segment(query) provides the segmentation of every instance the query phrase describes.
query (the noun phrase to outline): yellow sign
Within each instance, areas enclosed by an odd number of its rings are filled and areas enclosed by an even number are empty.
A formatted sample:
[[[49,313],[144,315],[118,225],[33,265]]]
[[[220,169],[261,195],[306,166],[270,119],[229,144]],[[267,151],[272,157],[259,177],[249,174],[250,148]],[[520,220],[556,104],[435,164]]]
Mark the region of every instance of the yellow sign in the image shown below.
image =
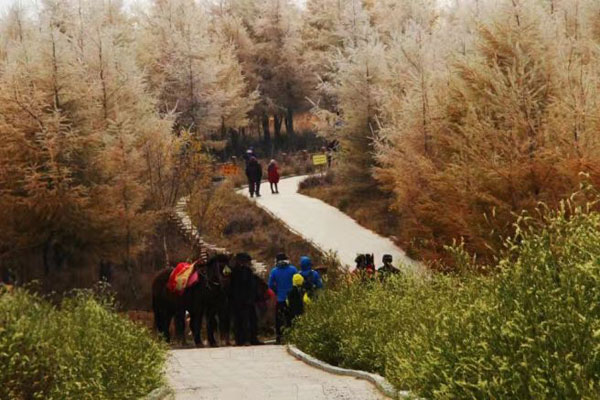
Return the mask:
[[[220,166],[220,171],[222,175],[228,176],[237,175],[239,172],[239,168],[237,165],[233,164],[224,164]]]
[[[324,154],[316,154],[312,156],[313,162],[313,164],[316,165],[323,165],[327,164],[327,156]]]

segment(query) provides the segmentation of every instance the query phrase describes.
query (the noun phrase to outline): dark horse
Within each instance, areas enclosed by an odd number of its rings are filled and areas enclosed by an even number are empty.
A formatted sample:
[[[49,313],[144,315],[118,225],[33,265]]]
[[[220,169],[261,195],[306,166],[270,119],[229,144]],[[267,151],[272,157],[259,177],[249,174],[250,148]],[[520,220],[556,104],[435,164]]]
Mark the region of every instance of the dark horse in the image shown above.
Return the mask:
[[[169,330],[171,320],[175,318],[176,336],[185,344],[185,312],[188,311],[190,315],[190,325],[196,346],[202,346],[201,331],[203,317],[206,316],[208,341],[211,346],[217,345],[214,335],[217,316],[219,321],[219,329],[223,340],[227,343],[229,342],[229,323],[230,319],[229,310],[228,278],[224,272],[229,263],[229,256],[222,254],[217,254],[210,258],[207,263],[196,267],[200,275],[200,279],[198,283],[186,289],[183,295],[178,295],[167,290],[167,283],[173,268],[168,268],[159,272],[153,280],[152,289],[152,298],[155,326],[159,333],[163,335],[167,342],[171,340]]]
[[[222,254],[218,254],[210,258],[198,284],[192,287],[189,293],[184,294],[186,306],[190,313],[190,325],[196,346],[202,346],[201,331],[203,315],[206,317],[206,324],[208,341],[211,347],[218,346],[214,336],[218,318],[218,327],[221,337],[221,344],[229,345],[230,322],[231,318],[230,305],[230,283],[229,274],[225,272],[229,269],[229,256]]]

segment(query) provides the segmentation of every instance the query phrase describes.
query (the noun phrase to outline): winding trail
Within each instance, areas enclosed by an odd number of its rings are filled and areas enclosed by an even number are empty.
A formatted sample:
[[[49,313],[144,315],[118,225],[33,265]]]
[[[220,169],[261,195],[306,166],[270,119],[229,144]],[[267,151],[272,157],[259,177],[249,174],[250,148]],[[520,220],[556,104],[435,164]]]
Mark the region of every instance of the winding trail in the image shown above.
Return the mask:
[[[177,400],[344,400],[371,400],[386,399],[372,384],[363,380],[331,374],[309,366],[289,355],[283,346],[256,346],[252,347],[230,347],[207,349],[172,350],[169,362],[169,380]]]
[[[383,254],[391,254],[395,260],[393,264],[414,270],[421,270],[420,265],[405,255],[404,251],[397,246],[389,239],[381,236],[363,227],[350,217],[334,207],[320,200],[303,195],[298,193],[298,184],[308,176],[298,176],[282,179],[279,183],[279,194],[271,194],[268,183],[262,183],[261,188],[262,196],[255,199],[257,205],[285,223],[291,230],[313,243],[318,248],[325,251],[333,250],[337,253],[342,265],[349,267],[355,266],[354,259],[358,253],[374,253],[378,264]],[[248,189],[241,189],[237,192],[249,197]]]
[[[167,376],[177,400],[265,400],[269,399],[286,400],[373,400],[386,398],[369,382],[346,376],[335,375],[312,367],[289,355],[284,346],[229,347],[209,349],[190,349],[172,350],[168,365]],[[376,259],[380,260],[382,255],[388,253],[393,255],[396,265],[402,265],[408,271],[422,271],[421,265],[408,258],[391,240],[384,238],[361,226],[351,218],[337,209],[319,200],[297,193],[298,185],[306,176],[281,179],[279,186],[280,194],[271,194],[268,183],[261,186],[263,196],[254,200],[256,204],[281,221],[291,230],[324,251],[335,250],[343,265],[352,268],[357,253],[375,253]],[[176,214],[183,231],[202,242],[186,213],[184,199],[178,206]],[[238,193],[249,196],[247,189],[240,189]]]

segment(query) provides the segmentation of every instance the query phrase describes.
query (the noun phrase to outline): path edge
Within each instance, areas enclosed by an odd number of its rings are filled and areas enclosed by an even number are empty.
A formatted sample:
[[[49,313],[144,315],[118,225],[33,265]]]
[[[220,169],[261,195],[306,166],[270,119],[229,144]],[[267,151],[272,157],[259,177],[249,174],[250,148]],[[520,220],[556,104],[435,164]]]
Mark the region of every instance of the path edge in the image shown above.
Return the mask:
[[[367,372],[359,370],[346,369],[328,364],[303,352],[293,345],[290,344],[286,346],[288,353],[303,362],[311,366],[333,374],[353,377],[371,382],[381,393],[390,398],[395,399],[411,399],[416,398],[409,393],[411,392],[398,390],[383,377],[377,374]]]
[[[243,186],[233,188],[235,193],[244,197],[253,202],[256,206],[281,223],[287,230],[301,238],[312,245],[316,249],[324,256],[330,253],[337,254],[337,252],[332,249],[327,250],[316,243],[311,239],[305,236],[300,232],[290,226],[282,219],[258,201],[252,201],[249,197],[244,194],[244,190],[248,189],[248,185],[241,185]],[[405,270],[422,274],[425,270],[424,264],[421,262],[413,259],[407,255],[405,250],[396,245],[402,252],[404,257],[402,264]],[[352,217],[342,212],[360,226],[383,239],[390,240],[393,244],[393,240],[374,231],[365,227],[359,223]],[[304,175],[299,174],[282,177],[281,180],[290,178],[301,177],[307,178],[318,175],[322,173]],[[300,193],[297,188],[296,193],[314,200],[320,201],[330,207],[337,208],[320,199]],[[340,267],[348,272],[353,270],[353,266],[343,264],[340,259]]]
[[[172,388],[168,386],[164,386],[153,390],[147,395],[140,400],[175,400],[175,393]]]
[[[243,186],[234,189],[235,193],[246,198],[250,201],[256,206],[265,212],[269,216],[279,222],[285,228],[290,232],[295,235],[299,237],[310,244],[318,251],[324,256],[333,250],[331,249],[327,250],[323,248],[316,243],[311,239],[305,236],[301,233],[290,226],[282,219],[258,201],[254,201],[244,194],[244,190],[248,189],[248,185],[241,185]],[[297,175],[293,175],[282,177],[281,180],[286,179],[298,177],[308,177],[312,175],[295,174]],[[300,194],[297,190],[296,193]]]

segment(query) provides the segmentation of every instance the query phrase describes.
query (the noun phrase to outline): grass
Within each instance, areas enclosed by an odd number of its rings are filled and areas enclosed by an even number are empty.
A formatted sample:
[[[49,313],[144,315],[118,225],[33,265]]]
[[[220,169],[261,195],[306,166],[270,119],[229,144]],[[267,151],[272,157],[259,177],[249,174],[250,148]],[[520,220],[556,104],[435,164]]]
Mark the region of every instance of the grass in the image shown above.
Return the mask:
[[[399,389],[408,389],[418,396],[430,399],[600,399],[600,261],[600,214],[587,208],[576,208],[566,201],[559,211],[542,210],[539,218],[522,217],[517,225],[515,237],[506,241],[506,249],[496,265],[488,266],[488,274],[473,274],[469,258],[460,246],[452,250],[463,273],[452,275],[435,274],[427,281],[408,275],[396,277],[385,282],[354,282],[323,293],[293,327],[288,339],[304,351],[333,364],[380,373]]]
[[[310,256],[317,267],[324,262],[324,256],[313,245],[297,235],[292,233],[278,220],[272,217],[244,196],[235,193],[233,185],[230,180],[202,197],[195,198],[190,201],[190,208],[193,221],[200,230],[204,238],[209,242],[226,248],[232,252],[247,252],[254,258],[270,266],[274,264],[275,256],[280,252],[285,252],[293,263],[298,263],[301,256],[306,255]],[[269,190],[263,183],[262,190]]]
[[[164,383],[164,367],[166,359],[166,347],[154,339],[148,330],[118,315],[115,311],[112,301],[97,296],[88,291],[78,291],[63,299],[58,307],[39,296],[20,288],[8,293],[0,291],[0,399],[138,399]]]

